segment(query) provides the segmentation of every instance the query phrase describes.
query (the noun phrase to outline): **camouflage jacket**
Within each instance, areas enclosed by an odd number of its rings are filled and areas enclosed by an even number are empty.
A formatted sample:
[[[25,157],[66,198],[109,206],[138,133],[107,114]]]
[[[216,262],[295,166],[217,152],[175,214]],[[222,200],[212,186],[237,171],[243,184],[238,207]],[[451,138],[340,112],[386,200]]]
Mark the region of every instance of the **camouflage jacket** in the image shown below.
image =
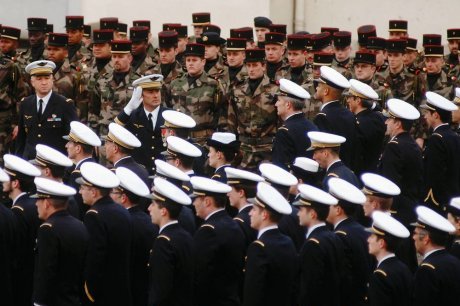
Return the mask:
[[[426,99],[424,93],[428,91],[432,91],[450,100],[453,100],[455,88],[452,85],[452,81],[443,70],[439,77],[430,89],[427,78],[429,76],[425,73],[420,74],[421,85],[421,89],[423,93],[422,100],[421,104],[425,103]]]
[[[386,108],[386,102],[390,99],[394,97],[390,88],[386,86],[385,79],[382,78],[376,75],[374,75],[369,84],[377,93],[379,97],[379,103],[382,108]]]
[[[140,62],[137,66],[138,67],[132,67],[138,75],[145,75],[149,74],[145,72],[152,69],[155,65],[155,64],[150,56],[147,55],[144,60]]]
[[[23,98],[29,95],[29,89],[27,85],[21,76],[21,72],[19,66],[12,60],[4,56],[0,57],[0,112],[8,109],[12,109],[13,118],[11,118],[11,123],[17,124],[18,102]]]
[[[382,77],[385,78],[390,74],[389,66],[387,62],[384,62],[384,64],[376,69],[376,73],[377,75]]]
[[[207,71],[208,76],[216,80],[219,80],[224,94],[228,91],[228,89],[225,85],[229,83],[229,78],[228,67],[224,65],[224,62],[222,56],[220,56],[219,59],[215,65],[210,68],[208,72]]]
[[[21,71],[25,71],[25,67],[32,62],[32,53],[30,48],[22,52],[18,53],[16,60],[20,67]],[[36,60],[42,60],[47,58],[47,55],[46,46],[41,57],[40,55],[40,57]]]
[[[249,83],[249,79],[246,79],[243,83],[236,86],[231,92],[228,110],[228,120],[229,130],[244,137],[257,139],[267,137],[274,137],[276,131],[278,119],[275,104],[276,95],[279,89],[277,85],[271,83],[268,76],[264,75],[263,79],[253,93],[250,92]]]
[[[168,96],[172,98],[167,104],[171,105],[174,109],[182,112],[190,116],[195,120],[197,125],[194,130],[198,131],[208,129],[225,128],[226,122],[223,112],[222,91],[217,80],[209,77],[204,71],[200,77],[195,80],[193,84],[189,85],[188,80],[188,74],[185,74],[171,82],[170,91]]]
[[[331,67],[333,68],[339,72],[343,75],[348,79],[352,79],[352,75],[353,59],[351,58],[350,57],[346,63],[338,62],[334,57]]]
[[[409,103],[417,107],[419,106],[424,95],[424,93],[422,90],[420,76],[408,72],[405,67],[402,71],[394,75],[390,73],[388,75],[385,79],[385,86],[391,89],[394,98],[400,99]]]
[[[130,72],[126,75],[124,80],[117,84],[113,77],[113,73],[107,77],[99,77],[94,93],[91,98],[89,108],[89,116],[88,120],[91,127],[97,129],[97,127],[107,127],[123,109],[129,101],[131,99],[133,91],[132,82],[141,76],[130,70]]]
[[[159,64],[159,49],[154,47],[152,44],[149,44],[148,48],[147,49],[147,53],[149,57],[151,57],[152,60],[155,66],[158,62]]]
[[[451,81],[454,88],[459,87],[460,87],[460,64],[451,69],[447,75],[447,76]]]
[[[292,70],[291,66],[287,65],[289,66],[284,66],[279,70],[275,73],[275,78],[278,82],[280,79],[287,79],[292,81],[298,84],[299,85],[303,85],[309,83],[311,83],[313,80],[312,72],[308,65],[305,65],[305,67],[302,71],[299,78],[295,80],[293,79]]]
[[[166,76],[164,76],[163,85],[161,90],[162,94],[162,100],[163,104],[169,107],[172,107],[171,102],[171,97],[169,96],[171,83],[174,80],[181,77],[185,73],[183,72],[181,64],[177,61],[176,61],[173,68],[171,69],[170,73]],[[161,64],[158,64],[153,67],[147,71],[146,70],[145,75],[156,74],[162,74],[161,68]]]
[[[70,64],[75,66],[76,68],[80,63],[81,61],[85,62],[89,61],[93,57],[92,54],[91,50],[89,50],[81,41],[80,45],[81,45],[79,49],[76,52],[71,59],[69,59]]]
[[[75,101],[77,100],[78,91],[80,87],[78,83],[77,66],[71,65],[67,57],[59,70],[54,73],[54,78],[53,91],[67,98],[71,99]]]

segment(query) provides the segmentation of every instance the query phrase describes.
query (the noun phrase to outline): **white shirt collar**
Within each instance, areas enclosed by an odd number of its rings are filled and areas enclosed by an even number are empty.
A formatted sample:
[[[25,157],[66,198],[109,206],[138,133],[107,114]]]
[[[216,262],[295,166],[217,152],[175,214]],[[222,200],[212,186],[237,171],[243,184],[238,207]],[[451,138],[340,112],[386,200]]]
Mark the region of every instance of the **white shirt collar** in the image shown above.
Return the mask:
[[[435,249],[430,251],[425,254],[424,253],[423,260],[424,260],[430,255],[435,252],[438,251],[445,249],[443,248],[437,248],[439,249]]]
[[[123,157],[118,160],[114,163],[114,166],[116,166],[116,164],[120,162],[122,160],[130,157],[132,156],[126,156],[124,157]]]
[[[206,216],[205,221],[207,221],[210,217],[218,212],[222,211],[225,209],[223,208],[219,209],[218,209],[212,212],[208,215]]]
[[[76,169],[80,164],[81,166],[81,163],[88,159],[92,158],[91,157],[87,157],[82,159],[76,163]]]
[[[259,230],[257,238],[258,240],[262,235],[262,234],[269,230],[273,229],[277,229],[279,227],[276,225],[270,225],[272,226],[268,226],[260,230]]]
[[[223,167],[229,166],[231,165],[227,163],[227,164],[222,165],[215,169],[215,173],[216,172]]]
[[[159,235],[167,226],[171,225],[176,224],[179,222],[176,220],[172,221],[171,221],[162,226],[159,231]]]
[[[52,89],[45,97],[41,98],[39,98],[36,94],[36,100],[37,112],[39,108],[39,101],[40,99],[43,100],[42,111],[43,114],[45,110],[50,98],[52,94]]]
[[[320,111],[322,111],[325,106],[329,104],[334,102],[338,102],[338,100],[332,100],[334,101],[330,101],[325,103],[321,106]]]
[[[327,167],[326,171],[328,171],[332,165],[336,163],[341,161],[342,160],[338,159],[334,161]]]
[[[321,223],[314,225],[308,228],[307,234],[306,235],[307,240],[308,238],[312,232],[314,230],[319,227],[327,225],[324,223],[326,222],[321,222]]]
[[[347,219],[349,218],[345,218],[337,222],[334,226],[334,231],[336,229],[338,225]]]
[[[254,204],[246,203],[241,209],[240,208],[238,212],[240,212],[247,207],[252,207],[253,205]]]
[[[378,261],[377,265],[377,269],[379,267],[381,263],[387,259],[394,257],[395,257],[395,254],[393,253],[391,253],[389,254],[381,259],[382,260]]]
[[[446,125],[448,125],[448,123],[443,123],[441,124],[436,126],[433,130],[434,133],[439,127]]]
[[[16,201],[23,195],[28,194],[25,192],[20,193],[16,198],[15,196],[15,199],[13,201],[12,205],[15,205]]]
[[[185,171],[185,174],[190,175],[188,176],[194,175],[194,170],[187,170],[189,171]]]
[[[156,107],[152,112],[148,112],[144,107],[144,112],[145,112],[147,119],[150,113],[151,115],[152,113],[152,120],[153,124],[152,129],[154,129],[156,125],[157,120],[159,112],[160,106]]]
[[[291,117],[297,114],[300,114],[302,112],[296,112],[292,114],[291,114],[284,119],[284,121],[286,121]]]

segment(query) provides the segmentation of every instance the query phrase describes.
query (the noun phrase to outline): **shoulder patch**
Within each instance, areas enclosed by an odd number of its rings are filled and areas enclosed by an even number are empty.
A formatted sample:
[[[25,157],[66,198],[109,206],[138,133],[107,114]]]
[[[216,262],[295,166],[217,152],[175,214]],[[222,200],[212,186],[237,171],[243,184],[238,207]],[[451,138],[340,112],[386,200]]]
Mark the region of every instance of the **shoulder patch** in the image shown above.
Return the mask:
[[[50,229],[53,225],[50,223],[47,222],[43,223],[41,226],[40,224],[40,228],[45,227],[50,227]]]
[[[264,243],[263,242],[259,240],[255,240],[253,243],[257,244],[263,247],[265,247]]]
[[[338,234],[346,236],[348,234],[346,232],[339,230],[334,232],[337,234]]]
[[[437,133],[433,133],[432,136],[437,136],[441,138],[443,138],[443,136],[441,134]]]
[[[387,277],[387,276],[386,272],[380,269],[376,269],[375,271],[374,269],[374,273],[380,274],[386,277]]]
[[[170,241],[170,238],[168,236],[164,235],[160,235],[156,238],[158,239],[162,239],[161,238],[166,240],[169,241]]]
[[[244,223],[244,220],[238,217],[234,217],[233,219],[242,223]]]
[[[86,214],[91,213],[98,214],[98,211],[93,209],[91,209],[87,211]]]
[[[319,240],[318,240],[314,238],[311,238],[307,240],[313,242],[315,242],[313,243],[320,244]]]
[[[24,211],[24,208],[20,206],[16,205],[15,205],[11,207],[13,208],[11,209],[19,209],[20,211]]]
[[[213,225],[209,224],[204,224],[200,226],[200,228],[204,228],[207,227],[212,229],[216,229],[215,228]]]
[[[434,270],[435,270],[435,266],[431,265],[433,264],[426,263],[422,263],[421,266],[422,267],[428,267]]]
[[[330,173],[326,176],[331,177],[335,177],[339,178],[340,177],[336,174],[332,172]]]

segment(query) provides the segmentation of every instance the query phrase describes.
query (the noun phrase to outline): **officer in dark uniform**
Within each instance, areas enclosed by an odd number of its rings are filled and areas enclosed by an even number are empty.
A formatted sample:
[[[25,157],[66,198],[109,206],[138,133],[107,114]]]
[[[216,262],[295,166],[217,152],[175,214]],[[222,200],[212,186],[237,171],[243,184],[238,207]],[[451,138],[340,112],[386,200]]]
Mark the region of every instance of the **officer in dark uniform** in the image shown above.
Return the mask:
[[[448,233],[454,232],[455,228],[449,221],[434,211],[424,206],[420,206],[416,208],[417,218],[417,222],[414,224],[415,228],[413,235],[417,252],[423,256],[423,260],[415,274],[412,301],[412,305],[428,306],[443,305],[454,305],[458,304],[458,292],[460,292],[460,260],[449,253],[445,248],[448,237]]]
[[[44,178],[36,178],[35,183],[37,190],[36,194],[30,197],[37,199],[38,217],[45,222],[38,229],[36,261],[34,277],[34,286],[33,299],[34,305],[81,305],[82,297],[83,274],[89,237],[86,228],[80,221],[69,214],[67,208],[68,198],[76,193],[75,189],[56,181]]]
[[[410,236],[408,229],[398,221],[386,213],[379,211],[375,211],[372,215],[373,223],[372,227],[368,230],[371,234],[368,239],[369,254],[375,256],[378,261],[376,268],[371,275],[369,280],[368,299],[369,305],[390,305],[401,306],[410,305],[410,296],[412,288],[412,273],[404,263],[399,260],[395,253],[399,243]]]
[[[387,101],[388,110],[384,114],[387,118],[386,123],[387,129],[386,133],[390,138],[384,149],[378,165],[378,173],[392,181],[401,188],[401,194],[394,197],[392,208],[395,212],[395,218],[408,227],[411,222],[415,221],[415,206],[420,197],[421,188],[423,176],[423,166],[422,153],[418,145],[409,133],[414,121],[420,117],[419,111],[410,104],[398,99],[391,99]]]
[[[209,166],[215,169],[214,173],[210,178],[219,181],[223,183],[227,183],[227,178],[226,174],[225,169],[235,163],[235,159],[239,154],[240,141],[236,140],[236,135],[232,133],[222,132],[215,132],[207,141],[207,145],[209,148],[208,158],[208,162]]]
[[[158,74],[154,74],[140,78],[132,83],[136,88],[132,98],[121,113],[116,117],[115,122],[122,125],[137,137],[143,145],[135,149],[132,154],[133,158],[139,163],[145,166],[150,174],[154,174],[155,170],[154,161],[161,157],[161,152],[165,150],[161,135],[161,128],[164,124],[164,119],[162,115],[163,111],[167,109],[162,106],[161,94],[160,92],[163,81],[163,76]]]
[[[3,184],[3,190],[13,202],[12,211],[13,212],[16,226],[15,230],[16,234],[15,247],[15,255],[13,265],[13,277],[12,284],[14,299],[13,305],[30,306],[32,300],[34,261],[34,249],[36,245],[37,230],[40,224],[35,203],[35,199],[30,198],[30,193],[34,193],[34,187],[33,178],[41,175],[40,170],[26,161],[14,155],[4,154],[5,171],[10,177],[10,181]]]
[[[144,212],[139,204],[141,198],[150,198],[150,191],[146,184],[132,171],[123,167],[118,167],[115,172],[120,181],[119,187],[113,189],[111,193],[111,198],[123,207],[128,210],[132,221],[132,234],[130,264],[130,275],[132,306],[146,306],[148,295],[148,271],[146,267],[148,263],[149,253],[154,239],[157,237],[159,229],[157,225],[152,224],[150,217]]]
[[[340,153],[340,157],[347,166],[353,169],[353,159],[356,142],[356,121],[354,115],[347,109],[340,104],[341,97],[343,90],[350,87],[348,80],[342,75],[331,67],[325,66],[320,67],[321,76],[318,80],[318,86],[315,95],[316,99],[320,100],[323,104],[320,111],[313,120],[320,131],[336,134],[346,138],[346,142],[342,147]]]
[[[371,258],[368,252],[367,240],[369,236],[364,227],[352,218],[358,206],[364,204],[366,197],[360,190],[348,182],[342,179],[333,177],[328,182],[329,192],[340,201],[336,205],[330,206],[329,215],[327,221],[333,224],[335,233],[339,236],[343,243],[345,254],[345,280],[342,287],[342,298],[341,305],[366,305],[367,286],[371,272],[372,263]]]
[[[334,305],[338,306],[341,305],[341,289],[343,285],[344,277],[344,256],[345,256],[343,244],[339,237],[328,228],[325,223],[329,212],[329,206],[338,204],[338,200],[329,194],[315,187],[304,184],[297,186],[300,193],[300,197],[298,201],[293,204],[299,207],[298,213],[301,225],[306,226],[308,229],[305,241],[300,252],[300,288],[299,301],[300,305]],[[329,293],[334,291],[334,295]]]
[[[298,180],[299,184],[306,184],[311,185],[318,188],[322,188],[322,181],[324,174],[324,170],[319,168],[319,163],[312,159],[304,157],[299,157],[294,160],[294,163],[290,167],[291,172]]]
[[[247,306],[256,305],[273,305],[286,306],[295,304],[293,296],[298,268],[298,260],[295,247],[291,239],[287,236],[282,234],[278,228],[278,223],[282,216],[288,216],[292,211],[291,206],[283,196],[275,188],[264,182],[259,182],[257,188],[257,195],[254,202],[254,206],[250,213],[251,223],[251,227],[258,231],[257,239],[249,245],[246,260],[243,305]]]
[[[244,235],[240,228],[225,211],[224,206],[227,199],[226,194],[231,191],[231,187],[223,183],[203,177],[194,176],[190,179],[195,197],[194,204],[197,216],[205,221],[196,232],[194,236],[194,263],[195,267],[194,288],[194,301],[192,305],[212,306],[229,305],[240,305],[238,293],[238,288],[242,275],[245,250],[245,240]]]
[[[256,194],[257,183],[265,180],[262,177],[254,173],[247,171],[230,167],[226,167],[225,169],[227,180],[227,184],[233,188],[227,195],[231,206],[236,208],[238,211],[237,215],[233,218],[240,226],[246,238],[246,247],[257,238],[257,231],[251,227],[249,214],[252,208],[253,208],[252,201]]]
[[[26,67],[26,71],[31,77],[31,83],[35,90],[35,94],[23,99],[20,106],[19,111],[18,133],[16,141],[16,154],[30,160],[35,157],[35,144],[40,143],[45,144],[58,150],[65,153],[65,141],[61,136],[68,135],[70,128],[70,122],[78,119],[75,107],[72,100],[57,94],[52,91],[53,83],[53,78],[52,74],[55,64],[49,61],[37,61],[30,64]]]
[[[151,249],[148,267],[149,267],[149,292],[148,305],[163,305],[167,306],[172,305],[191,305],[193,296],[193,237],[178,223],[178,217],[182,209],[189,209],[186,206],[191,204],[191,200],[183,191],[173,184],[161,178],[154,178],[153,201],[149,207],[150,216],[153,223],[160,227],[160,234],[155,240]]]
[[[119,186],[120,181],[114,173],[101,165],[91,162],[85,162],[81,167],[81,177],[76,180],[80,185],[80,192],[84,203],[92,207],[85,215],[84,222],[89,234],[89,242],[84,273],[84,288],[87,303],[92,303],[96,305],[131,305],[130,268],[130,259],[132,234],[131,229],[131,218],[127,210],[113,202],[109,195],[111,190]]]
[[[424,153],[424,185],[423,196],[425,204],[429,207],[446,216],[446,207],[450,198],[460,196],[460,162],[458,158],[460,151],[460,137],[451,129],[450,125],[452,121],[452,112],[458,109],[456,105],[442,96],[433,92],[426,92],[427,103],[421,106],[425,110],[424,117],[429,127],[433,129],[433,132],[427,141]]]

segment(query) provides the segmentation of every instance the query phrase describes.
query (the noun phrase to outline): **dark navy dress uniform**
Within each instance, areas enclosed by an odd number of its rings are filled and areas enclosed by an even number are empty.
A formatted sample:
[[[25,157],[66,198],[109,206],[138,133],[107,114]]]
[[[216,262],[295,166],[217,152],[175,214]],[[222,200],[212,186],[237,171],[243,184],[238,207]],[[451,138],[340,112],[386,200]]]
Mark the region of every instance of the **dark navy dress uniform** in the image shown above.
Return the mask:
[[[13,305],[13,286],[12,279],[14,271],[13,269],[14,265],[14,254],[16,239],[16,226],[13,212],[2,203],[0,203],[0,292],[2,295],[2,302],[8,305]]]
[[[346,276],[345,285],[342,290],[344,290],[343,299],[341,302],[342,305],[365,305],[365,299],[367,292],[367,286],[371,269],[372,262],[368,250],[367,238],[369,234],[365,230],[363,226],[350,218],[347,218],[339,223],[334,230],[343,242],[345,255],[345,261]]]
[[[421,188],[423,181],[423,167],[422,152],[417,144],[407,131],[393,137],[385,147],[380,160],[378,168],[378,173],[387,178],[399,186],[401,190],[401,194],[394,197],[392,208],[397,213],[393,216],[407,227],[410,223],[414,222],[416,218],[415,211],[415,207],[420,198]]]
[[[164,124],[164,119],[162,116],[163,111],[168,109],[161,106],[159,106],[158,114],[154,129],[151,125],[142,104],[128,116],[123,110],[116,118],[114,121],[122,125],[137,137],[141,141],[142,146],[133,150],[132,156],[136,162],[145,166],[149,174],[152,175],[155,173],[155,168],[154,159],[161,159],[161,154],[166,148],[163,144],[161,133],[161,128]]]
[[[327,170],[323,179],[322,186],[323,184],[323,189],[327,189],[328,184],[327,183],[328,180],[332,177],[337,177],[342,179],[350,183],[358,188],[361,188],[361,183],[360,181],[353,172],[350,168],[349,168],[340,160],[339,160],[331,164]]]
[[[287,236],[283,234],[276,228],[266,231],[256,240],[249,245],[247,253],[245,272],[245,279],[243,305],[246,306],[258,305],[289,306],[296,303],[292,300],[294,285],[298,271],[298,258],[296,249],[291,239]]]
[[[174,223],[166,226],[155,240],[150,254],[149,263],[149,290],[148,305],[169,306],[179,306],[192,305],[193,287],[193,272],[194,268],[193,261],[193,237],[177,223]]]
[[[251,227],[250,222],[250,218],[249,213],[252,209],[252,205],[249,205],[240,210],[237,215],[233,218],[240,227],[242,230],[246,239],[246,246],[247,246],[256,239],[257,235],[257,231]]]
[[[238,287],[243,269],[243,263],[245,251],[245,238],[240,228],[228,215],[224,210],[220,210],[209,217],[197,230],[194,236],[194,245],[195,249],[194,260],[195,267],[194,286],[194,301],[193,305],[211,306],[228,305],[240,305],[238,293]]]
[[[131,267],[130,269],[131,273],[130,277],[131,283],[132,305],[135,306],[145,306],[148,298],[148,270],[146,269],[149,259],[149,253],[154,240],[158,234],[159,228],[152,223],[150,216],[145,213],[139,206],[133,206],[128,209],[132,222],[132,231],[131,254]]]
[[[89,237],[86,229],[82,222],[71,216],[65,209],[54,213],[41,225],[38,231],[36,263],[35,268],[33,301],[39,305],[72,306],[81,305],[83,280],[83,274],[87,247]]]
[[[128,211],[119,205],[113,202],[111,198],[107,196],[98,200],[85,215],[84,222],[89,234],[89,241],[85,271],[85,283],[84,287],[87,298],[94,305],[99,305],[103,306],[110,305],[131,305],[130,276],[131,230],[131,218]]]
[[[460,260],[460,241],[459,239],[455,239],[457,240],[454,240],[449,249],[449,251],[452,255],[456,257]]]
[[[132,156],[127,156],[120,159],[114,163],[114,169],[115,169],[119,167],[124,167],[134,172],[147,186],[151,186],[151,182],[149,178],[149,174],[146,168],[142,165],[136,162]]]
[[[338,306],[341,305],[340,294],[343,278],[344,269],[343,265],[344,251],[343,244],[339,237],[324,225],[316,228],[312,231],[301,249],[299,258],[300,264],[300,285],[299,304],[303,306],[310,305]]]
[[[434,252],[427,256],[418,269],[415,274],[414,283],[413,298],[412,305],[425,306],[458,305],[459,302],[458,295],[460,291],[460,260],[456,258],[445,250],[441,249]]]
[[[398,306],[403,306],[410,305],[413,277],[413,276],[408,267],[395,256],[383,260],[370,276],[368,294],[368,303],[372,306],[383,306],[387,305]]]
[[[272,152],[272,163],[273,163],[285,169],[294,162],[296,157],[311,157],[311,153],[308,154],[307,150],[310,146],[310,140],[307,135],[308,132],[313,131],[317,131],[318,129],[311,121],[307,120],[302,112],[293,115],[287,118],[282,126],[278,128],[274,140]]]
[[[225,170],[225,168],[231,166],[228,164],[224,165],[223,165],[215,170],[214,174],[210,178],[226,184],[227,182],[227,176]]]
[[[37,95],[32,95],[24,99],[21,103],[19,110],[18,133],[16,141],[16,155],[20,156],[27,160],[35,158],[36,153],[35,148],[36,144],[45,144],[67,155],[65,147],[67,141],[61,137],[69,134],[70,128],[70,122],[78,119],[73,100],[64,97],[54,92],[53,91],[40,119],[38,118],[37,101]]]
[[[346,165],[352,169],[354,167],[353,163],[356,140],[356,122],[355,117],[351,111],[341,105],[339,101],[332,101],[324,106],[320,113],[318,113],[314,119],[314,123],[320,131],[334,134],[342,136],[346,138],[346,142],[341,145],[340,158]]]
[[[436,128],[433,133],[428,139],[424,153],[424,191],[423,195],[424,201],[429,207],[446,216],[446,205],[452,197],[456,197],[460,195],[460,159],[458,158],[460,154],[460,137],[452,130],[447,123]]]

